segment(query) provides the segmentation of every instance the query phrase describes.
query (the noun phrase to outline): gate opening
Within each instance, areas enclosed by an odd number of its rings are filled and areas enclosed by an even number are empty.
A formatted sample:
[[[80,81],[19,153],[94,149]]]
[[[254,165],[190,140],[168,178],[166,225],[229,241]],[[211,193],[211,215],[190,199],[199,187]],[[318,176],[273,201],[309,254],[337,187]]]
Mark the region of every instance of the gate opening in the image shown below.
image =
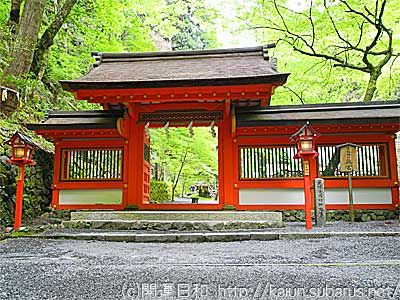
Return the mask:
[[[150,147],[149,155],[150,169],[150,180],[149,203],[154,204],[219,204],[218,185],[218,128],[212,124],[208,127],[194,127],[190,125],[186,128],[182,127],[174,128],[168,128],[168,125],[161,128],[151,128],[146,132]]]

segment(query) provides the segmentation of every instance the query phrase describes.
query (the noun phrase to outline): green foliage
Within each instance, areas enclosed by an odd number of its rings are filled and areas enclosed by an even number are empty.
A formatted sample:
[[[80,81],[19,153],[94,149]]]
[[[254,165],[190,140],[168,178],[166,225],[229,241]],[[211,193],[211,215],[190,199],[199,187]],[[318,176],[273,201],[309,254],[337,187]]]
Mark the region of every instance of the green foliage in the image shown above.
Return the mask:
[[[325,8],[323,0],[313,1],[312,17],[315,35],[315,40],[312,39],[312,29],[310,25],[309,2],[299,3],[297,7],[293,1],[277,1],[281,17],[277,12],[273,1],[252,0],[245,2],[238,2],[237,9],[242,25],[241,29],[253,34],[260,44],[278,41],[278,45],[274,53],[278,60],[280,72],[291,72],[287,83],[283,88],[279,88],[273,98],[273,104],[337,102],[360,101],[366,89],[369,74],[356,70],[336,67],[334,62],[314,57],[309,57],[294,51],[292,47],[283,41],[288,40],[293,41],[295,46],[302,50],[307,50],[299,38],[293,39],[282,31],[273,30],[272,27],[284,27],[304,38],[308,43],[313,45],[316,51],[339,57],[349,63],[357,66],[362,65],[362,52],[349,50],[347,44],[336,35],[337,29],[343,37],[363,50],[372,40],[377,29],[371,24],[362,22],[362,18],[358,15],[349,13],[347,7],[338,1],[325,1],[330,9]],[[400,65],[399,60],[393,57],[383,69],[377,85],[378,89],[374,96],[374,100],[390,100],[398,98],[398,91],[400,87]],[[400,1],[388,1],[383,18],[384,24],[393,31],[393,53],[400,53],[400,24],[397,17],[393,12],[400,10]],[[375,1],[361,0],[347,0],[350,5],[360,11],[365,9],[374,10]],[[374,50],[378,52],[384,49],[388,39],[388,35],[382,34]],[[373,63],[377,63],[377,59],[371,56],[367,56]],[[333,19],[336,29],[332,24]]]
[[[216,182],[216,178],[218,171],[218,153],[217,149],[218,139],[212,137],[209,128],[200,127],[193,128],[194,134],[193,139],[189,135],[188,128],[173,128],[169,129],[169,137],[167,137],[164,129],[150,129],[151,147],[151,161],[152,165],[157,164],[161,169],[161,179],[171,183],[178,182],[175,195],[187,193],[190,186],[200,182],[214,186]]]
[[[98,105],[74,100],[72,95],[63,91],[57,81],[63,79],[71,79],[80,77],[87,72],[90,65],[94,62],[90,55],[90,51],[111,52],[137,52],[157,50],[156,39],[164,40],[168,44],[171,40],[181,45],[173,48],[192,49],[209,47],[215,45],[215,31],[212,26],[216,12],[207,8],[204,0],[177,1],[161,0],[124,0],[120,1],[106,0],[79,0],[56,36],[53,46],[49,49],[45,61],[43,78],[36,78],[31,74],[26,74],[20,78],[7,78],[21,94],[20,105],[15,113],[9,117],[0,116],[0,153],[4,153],[2,142],[18,130],[32,137],[43,149],[52,151],[53,145],[24,128],[25,123],[36,123],[43,119],[47,110],[61,110],[100,109]],[[49,206],[51,196],[50,189],[52,169],[52,154],[39,150],[34,156],[39,165],[26,168],[26,175],[24,197],[24,219],[34,218]],[[0,162],[0,177],[5,183],[6,188],[0,190],[0,225],[10,225],[13,221],[13,210],[15,193],[16,171],[15,167]],[[10,7],[10,1],[0,0],[0,83],[3,78],[2,73],[11,59],[9,57],[14,39],[7,26]],[[44,32],[62,5],[64,1],[47,1],[40,34]],[[154,199],[170,200],[171,191],[167,183],[159,183],[163,189]],[[186,16],[187,11],[191,14]]]
[[[155,179],[151,179],[150,182],[150,199],[151,203],[162,203],[171,200],[171,187],[168,183],[163,181],[159,181]]]

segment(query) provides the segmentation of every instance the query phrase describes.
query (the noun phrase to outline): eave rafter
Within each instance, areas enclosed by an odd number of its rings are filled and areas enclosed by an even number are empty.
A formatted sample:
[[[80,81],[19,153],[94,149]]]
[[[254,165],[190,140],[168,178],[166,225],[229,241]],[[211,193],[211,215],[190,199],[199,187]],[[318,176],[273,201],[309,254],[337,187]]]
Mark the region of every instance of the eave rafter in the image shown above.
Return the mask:
[[[168,88],[161,88],[153,89],[149,88],[143,89],[111,89],[83,90],[75,91],[74,93],[77,100],[85,100],[92,103],[145,103],[150,104],[155,103],[182,102],[193,101],[198,102],[223,101],[227,99],[246,101],[257,99],[264,105],[268,105],[274,89],[277,85],[271,84],[259,84],[255,85],[231,86],[186,87]]]

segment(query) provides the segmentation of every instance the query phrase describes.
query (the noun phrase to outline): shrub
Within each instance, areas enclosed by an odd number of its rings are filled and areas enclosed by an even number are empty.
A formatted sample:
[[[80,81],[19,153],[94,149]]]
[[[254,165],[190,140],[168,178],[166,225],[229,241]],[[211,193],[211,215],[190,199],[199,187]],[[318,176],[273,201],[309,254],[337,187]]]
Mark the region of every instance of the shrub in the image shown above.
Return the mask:
[[[151,179],[150,184],[150,201],[153,203],[162,203],[166,201],[170,201],[171,199],[171,188],[169,184],[167,182],[155,180],[156,179]]]

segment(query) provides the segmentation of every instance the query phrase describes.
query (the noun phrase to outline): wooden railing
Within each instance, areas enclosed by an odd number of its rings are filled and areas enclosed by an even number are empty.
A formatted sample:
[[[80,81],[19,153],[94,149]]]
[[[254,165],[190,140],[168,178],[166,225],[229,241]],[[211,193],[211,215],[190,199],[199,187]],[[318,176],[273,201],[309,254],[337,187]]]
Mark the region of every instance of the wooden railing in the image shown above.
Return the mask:
[[[357,157],[359,169],[351,174],[355,177],[384,177],[388,175],[387,171],[388,169],[387,154],[387,148],[386,144],[364,144],[359,148],[357,150]],[[324,145],[320,146],[319,145],[317,150],[319,154],[318,158],[319,164],[319,172],[321,177],[340,177],[347,176],[347,173],[340,172],[339,152],[335,145]]]
[[[281,178],[297,178],[303,176],[302,164],[300,160],[294,160],[293,158],[296,152],[296,148],[290,145],[266,147],[261,146],[255,147],[243,147],[239,148],[239,157],[240,179],[258,179]]]
[[[115,181],[122,180],[123,166],[123,148],[113,148],[84,149],[76,148],[78,149],[61,149],[61,181]]]

